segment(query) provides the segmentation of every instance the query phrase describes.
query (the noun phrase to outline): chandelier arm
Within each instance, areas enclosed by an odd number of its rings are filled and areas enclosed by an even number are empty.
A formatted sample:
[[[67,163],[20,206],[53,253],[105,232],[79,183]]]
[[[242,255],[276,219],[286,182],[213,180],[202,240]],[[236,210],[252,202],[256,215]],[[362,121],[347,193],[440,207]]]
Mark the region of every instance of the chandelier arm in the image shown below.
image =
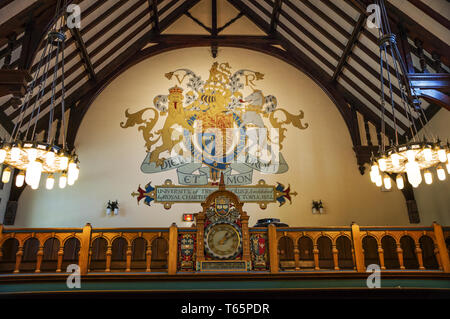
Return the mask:
[[[53,73],[52,92],[51,102],[50,107],[49,121],[48,136],[48,142],[49,142],[51,134],[52,129],[53,117],[54,110],[55,98],[56,82],[58,70],[59,56],[60,47],[59,42],[57,42],[57,46],[56,59],[55,65]],[[35,125],[36,128],[37,123],[37,119]],[[63,61],[62,64],[64,63]]]
[[[411,139],[415,140],[417,133],[417,128],[414,121],[414,117],[412,112],[407,101],[408,101],[404,91],[404,89],[401,81],[402,77],[404,81],[406,80],[404,74],[403,70],[401,75],[398,68],[397,60],[402,62],[396,43],[393,43],[390,48],[391,54],[393,58],[394,67],[401,95],[402,101],[403,107],[404,105],[405,113],[407,118],[410,123],[409,127],[411,132]]]
[[[36,109],[36,105],[40,105],[38,107],[39,111],[41,106],[43,95],[44,97],[45,86],[48,76],[48,70],[50,65],[51,59],[51,51],[50,54],[45,58],[47,58],[44,66],[43,78],[40,83],[38,92],[33,107],[31,114],[30,120],[28,121],[27,128],[25,135],[25,139],[26,138],[28,137],[28,133],[31,126],[31,124],[35,118],[34,113]],[[49,42],[48,45],[50,45]]]
[[[383,73],[383,68],[382,49],[380,45],[380,83],[381,97],[380,101],[382,109],[382,114],[381,129],[384,137],[385,135],[386,137],[385,128],[385,110],[384,95],[384,91],[383,78],[384,80]],[[385,139],[383,136],[382,141],[382,145],[381,153],[384,154],[385,152]],[[379,35],[380,33],[380,28],[379,30]]]
[[[61,111],[62,109],[61,116],[61,124],[62,140],[63,150],[67,149],[66,148],[66,138],[65,117],[65,87],[64,82],[65,78],[64,73],[64,65],[65,53],[64,55],[65,47],[65,41],[63,41],[62,44],[62,75],[61,102]],[[63,20],[65,20],[65,16],[63,14]]]
[[[18,133],[20,130],[24,116],[24,109],[25,111],[28,107],[29,103],[30,102],[32,93],[34,90],[42,64],[44,60],[44,56],[46,55],[48,47],[48,38],[47,41],[38,63],[38,67],[33,77],[33,79],[29,87],[28,86],[28,91],[26,97],[23,102],[20,111],[20,119],[16,122],[12,132],[10,136],[10,143],[17,139]]]
[[[395,110],[394,103],[393,94],[392,83],[390,75],[390,68],[388,59],[388,55],[386,46],[383,47],[384,55],[386,62],[386,68],[388,79],[389,87],[389,91],[391,102],[393,118],[394,129],[395,133],[395,142],[397,146],[398,144],[398,130],[396,120]]]

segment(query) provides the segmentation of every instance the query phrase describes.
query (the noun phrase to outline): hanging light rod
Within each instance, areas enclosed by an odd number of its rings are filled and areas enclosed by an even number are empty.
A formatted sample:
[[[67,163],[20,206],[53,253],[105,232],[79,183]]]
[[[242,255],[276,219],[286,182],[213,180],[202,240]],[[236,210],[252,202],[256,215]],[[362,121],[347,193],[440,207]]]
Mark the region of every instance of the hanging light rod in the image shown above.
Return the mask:
[[[443,144],[439,138],[430,135],[426,126],[428,121],[419,99],[407,76],[408,72],[397,47],[396,37],[391,31],[385,5],[383,0],[375,0],[380,12],[378,29],[379,33],[380,83],[380,97],[382,114],[381,119],[381,129],[385,137],[385,115],[388,105],[392,106],[393,125],[395,133],[393,142],[387,146],[384,138],[382,139],[378,156],[372,155],[370,178],[378,187],[384,186],[387,190],[392,188],[391,176],[395,176],[395,180],[398,188],[403,189],[405,185],[404,177],[414,187],[418,187],[425,178],[426,184],[431,184],[433,180],[432,169],[435,169],[439,180],[446,180],[445,166],[450,175],[450,143]],[[399,119],[394,106],[393,81],[391,77],[391,68],[397,79],[398,88],[400,89],[402,102],[408,123],[408,130],[405,134],[410,137],[408,143],[400,144],[398,128]],[[415,118],[422,123],[423,139],[419,140],[418,130],[415,124]],[[387,85],[383,84],[385,75],[387,79]]]
[[[68,184],[72,186],[79,176],[78,157],[75,152],[69,153],[66,145],[65,134],[65,97],[64,74],[64,53],[66,37],[62,30],[66,21],[61,9],[61,1],[58,1],[54,21],[53,29],[48,33],[44,48],[36,71],[20,109],[19,119],[16,123],[8,141],[0,141],[0,164],[3,164],[2,183],[9,183],[14,168],[19,171],[16,177],[16,186],[21,187],[26,183],[36,190],[39,186],[42,173],[47,174],[46,189],[52,189],[55,181],[55,175],[59,175],[59,185],[62,189]],[[44,91],[53,59],[55,59],[51,89],[51,101],[46,141],[37,141],[36,128],[41,110],[41,106],[44,95]],[[55,90],[57,85],[58,71],[58,64],[61,64],[61,98],[60,102],[61,112],[61,119],[62,145],[58,145],[54,140],[53,127],[56,104]],[[26,114],[31,108],[30,119],[26,125],[23,123]],[[36,90],[34,103],[30,103]],[[62,9],[66,8],[67,1],[65,0]]]

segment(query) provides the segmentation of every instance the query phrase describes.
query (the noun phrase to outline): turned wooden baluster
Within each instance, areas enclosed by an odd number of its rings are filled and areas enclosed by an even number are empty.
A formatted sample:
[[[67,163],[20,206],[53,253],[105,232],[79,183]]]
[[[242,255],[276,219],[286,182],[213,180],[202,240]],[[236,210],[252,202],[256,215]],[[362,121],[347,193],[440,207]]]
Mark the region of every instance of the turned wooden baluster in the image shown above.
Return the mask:
[[[112,251],[111,245],[109,245],[107,246],[106,259],[106,267],[105,271],[108,272],[110,272],[111,261]]]
[[[442,263],[440,256],[439,250],[437,244],[434,244],[435,250],[434,248],[434,253],[439,266],[439,270],[443,270]]]
[[[23,246],[19,246],[16,255],[16,261],[15,266],[14,273],[19,273],[19,270],[22,259],[23,253]]]
[[[355,251],[353,247],[351,250],[352,259],[353,267],[354,270],[358,269],[356,267],[355,255]]]
[[[36,268],[35,271],[36,273],[40,273],[42,271],[40,270],[41,266],[44,252],[44,247],[42,246],[40,246],[38,251],[37,254]]]
[[[396,249],[399,262],[400,268],[400,269],[404,270],[405,269],[403,257],[403,251],[399,242],[397,244],[397,249]]]
[[[432,57],[434,61],[434,66],[436,73],[442,73],[443,71],[441,61],[441,56],[436,52],[432,52]]]
[[[294,254],[295,266],[295,270],[300,270],[299,255],[299,253],[298,242],[295,242],[294,245]]]
[[[56,272],[61,272],[62,263],[64,252],[64,246],[61,246],[58,251],[57,268]]]
[[[417,242],[415,242],[415,246],[416,246],[415,250],[417,257],[419,265],[419,269],[422,270],[426,269],[425,268],[423,265],[423,260],[422,249],[420,248],[420,244],[417,240]]]
[[[384,270],[387,268],[385,266],[384,251],[381,244],[378,244],[378,250],[377,250],[378,252],[380,264],[381,269]]]
[[[127,248],[126,255],[126,272],[130,272],[131,270],[131,264],[132,250],[132,246],[129,244]]]
[[[147,246],[146,255],[146,272],[151,272],[151,262],[152,254],[151,245],[149,245]]]
[[[89,250],[88,263],[88,267],[87,271],[89,272],[91,271],[90,267],[92,258],[93,250],[92,252],[92,248],[91,246]]]
[[[314,244],[313,252],[314,256],[314,260],[315,268],[313,269],[317,270],[320,270],[319,263],[319,252],[317,244]]]
[[[336,245],[332,245],[333,260],[334,266],[334,270],[339,270],[340,268],[339,269],[338,256],[338,251],[336,247]]]
[[[423,41],[422,41],[419,39],[415,39],[415,44],[417,48],[417,51],[420,63],[422,73],[428,73],[426,62],[423,50]]]

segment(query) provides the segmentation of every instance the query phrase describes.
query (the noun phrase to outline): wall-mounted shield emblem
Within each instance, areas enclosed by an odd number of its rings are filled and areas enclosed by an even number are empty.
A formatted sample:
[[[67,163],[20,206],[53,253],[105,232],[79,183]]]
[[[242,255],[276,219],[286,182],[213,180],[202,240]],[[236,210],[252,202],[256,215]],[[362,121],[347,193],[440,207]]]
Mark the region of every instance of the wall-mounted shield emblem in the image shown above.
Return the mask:
[[[228,214],[230,207],[230,203],[229,198],[225,197],[217,197],[215,200],[215,209],[217,214],[223,216],[227,214]]]

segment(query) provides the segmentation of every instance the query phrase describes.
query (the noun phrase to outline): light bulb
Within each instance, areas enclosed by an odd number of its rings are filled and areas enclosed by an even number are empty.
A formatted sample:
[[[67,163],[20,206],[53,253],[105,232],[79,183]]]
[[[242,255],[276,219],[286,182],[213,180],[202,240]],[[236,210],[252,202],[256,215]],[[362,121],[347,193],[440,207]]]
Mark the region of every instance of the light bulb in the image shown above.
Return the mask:
[[[65,173],[61,175],[59,179],[59,186],[62,190],[63,189],[66,187],[67,183],[67,176]]]
[[[67,156],[64,155],[59,158],[60,160],[60,170],[66,170],[68,166],[69,162],[69,160]]]
[[[73,185],[76,179],[76,168],[77,170],[76,164],[72,161],[71,161],[68,166],[68,183],[69,185]]]
[[[15,162],[19,160],[20,158],[20,148],[16,146],[11,148],[11,161]]]
[[[432,161],[432,150],[430,148],[426,148],[425,150],[424,148],[423,154],[424,152],[424,157],[425,161],[429,161],[428,162]]]
[[[399,174],[398,176],[397,174],[396,180],[397,188],[401,190],[404,188],[404,182],[403,178],[401,174]]]
[[[440,162],[445,163],[447,160],[447,155],[445,150],[443,149],[439,149],[437,153],[438,153],[438,157],[440,161]]]
[[[376,181],[376,185],[377,187],[381,187],[382,185],[382,181],[383,183],[381,175],[377,175]]]
[[[377,178],[378,174],[374,171],[370,171],[370,177],[372,182],[375,183],[376,183]]]
[[[422,178],[419,165],[416,161],[410,162],[408,161],[405,166],[406,168],[407,177],[410,184],[416,187],[422,182]]]
[[[31,186],[32,189],[34,190],[38,189],[39,185],[39,183],[33,183]]]
[[[4,162],[6,158],[7,153],[5,149],[0,149],[0,164]]]
[[[40,181],[42,170],[42,163],[39,161],[35,161],[29,163],[26,170],[25,181],[27,184],[33,187],[34,186],[38,187]],[[37,188],[32,188],[35,189]]]
[[[22,187],[24,185],[25,175],[24,171],[20,171],[16,178],[16,187]]]
[[[6,167],[3,171],[2,176],[2,182],[5,184],[9,182],[10,180],[11,175],[11,171],[10,167]]]
[[[79,171],[80,171],[78,167],[78,165],[75,169],[75,181],[78,180],[79,176]]]
[[[36,160],[37,156],[37,149],[34,148],[30,148],[26,150],[27,152],[29,162],[34,162]]]
[[[432,184],[433,181],[431,172],[428,170],[427,169],[424,173],[424,175],[425,183],[429,185]]]
[[[380,171],[385,171],[387,169],[386,158],[383,157],[379,159],[378,162]]]
[[[46,181],[46,188],[49,190],[53,189],[55,181],[53,174],[49,174]]]
[[[450,150],[447,154],[447,162],[450,163]]]
[[[415,160],[415,151],[411,150],[407,150],[406,155],[409,162],[414,162]]]
[[[438,166],[437,169],[437,174],[438,178],[440,181],[444,181],[446,178],[445,170],[444,170],[442,166]],[[447,170],[449,170],[449,166],[450,164],[447,164]]]
[[[400,157],[397,153],[393,153],[391,156],[392,165],[395,167],[398,167],[400,164]]]
[[[450,160],[448,164],[446,164],[447,173],[450,174]]]
[[[388,190],[390,190],[392,186],[390,177],[388,176],[390,175],[385,174],[383,179],[385,188]]]
[[[54,165],[55,157],[55,153],[51,151],[49,151],[46,155],[46,162],[47,166],[52,166]]]

